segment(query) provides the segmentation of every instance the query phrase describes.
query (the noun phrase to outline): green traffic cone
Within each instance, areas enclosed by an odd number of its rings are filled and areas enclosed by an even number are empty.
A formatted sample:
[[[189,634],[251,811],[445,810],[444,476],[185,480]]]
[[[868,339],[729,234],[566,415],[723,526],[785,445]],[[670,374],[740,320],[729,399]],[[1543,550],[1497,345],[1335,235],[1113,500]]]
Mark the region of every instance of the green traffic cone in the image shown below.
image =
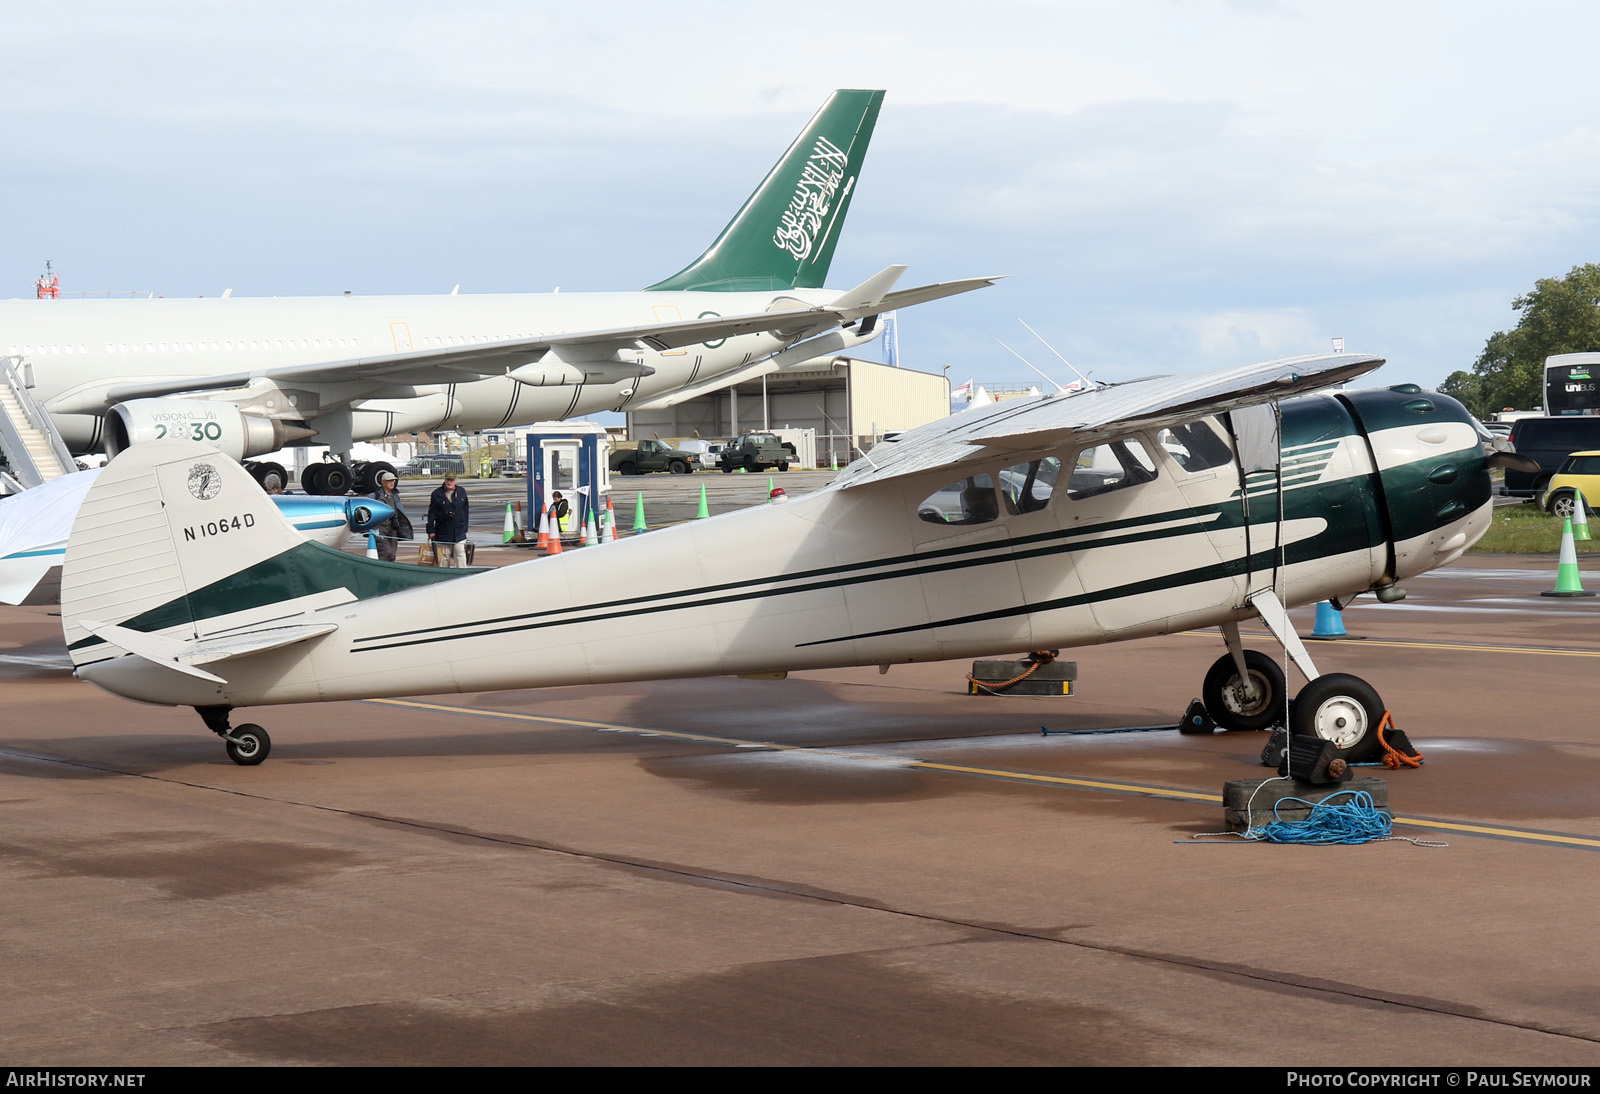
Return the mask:
[[[703,519],[710,517],[706,488],[705,483],[702,484],[697,515],[697,519]]]
[[[835,472],[839,470],[836,451],[830,450],[831,458],[831,470]]]
[[[505,510],[503,532],[503,543],[507,543],[511,542],[515,534],[513,510],[512,509],[512,503],[508,501]]]
[[[1542,592],[1540,596],[1553,597],[1589,597],[1597,594],[1582,589],[1576,555],[1571,517],[1564,519],[1564,526],[1559,556],[1557,581],[1555,589]]]
[[[648,527],[645,519],[644,506],[642,492],[637,493],[635,513],[633,525],[633,531],[636,533],[647,531]]]
[[[1586,542],[1592,539],[1589,529],[1586,512],[1587,508],[1586,501],[1581,491],[1575,491],[1575,501],[1573,514],[1574,538],[1576,542]]]
[[[770,497],[775,486],[773,476],[769,475],[768,488],[768,495]]]

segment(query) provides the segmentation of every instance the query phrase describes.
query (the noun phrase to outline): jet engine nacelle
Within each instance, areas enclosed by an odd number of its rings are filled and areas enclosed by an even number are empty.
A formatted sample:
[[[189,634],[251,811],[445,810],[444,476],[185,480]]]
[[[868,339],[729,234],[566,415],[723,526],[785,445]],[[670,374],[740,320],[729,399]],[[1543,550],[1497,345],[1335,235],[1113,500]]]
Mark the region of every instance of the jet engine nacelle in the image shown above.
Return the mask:
[[[201,400],[165,399],[139,399],[117,404],[107,413],[104,440],[107,457],[112,457],[135,444],[159,440],[186,440],[207,444],[238,460],[277,451],[290,441],[310,435],[310,430],[242,410],[234,404]]]

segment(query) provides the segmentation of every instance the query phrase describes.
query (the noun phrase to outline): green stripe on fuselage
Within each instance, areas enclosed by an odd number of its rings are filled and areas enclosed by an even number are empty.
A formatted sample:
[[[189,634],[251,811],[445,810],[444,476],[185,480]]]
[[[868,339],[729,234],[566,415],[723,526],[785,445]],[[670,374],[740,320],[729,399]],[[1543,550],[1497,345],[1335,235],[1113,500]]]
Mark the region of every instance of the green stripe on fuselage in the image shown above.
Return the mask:
[[[130,629],[148,633],[237,612],[287,602],[337,589],[347,589],[358,601],[477,573],[483,569],[459,569],[416,566],[364,558],[310,540],[289,550],[131,618],[120,624]],[[74,650],[98,644],[103,640],[91,636],[70,646]]]

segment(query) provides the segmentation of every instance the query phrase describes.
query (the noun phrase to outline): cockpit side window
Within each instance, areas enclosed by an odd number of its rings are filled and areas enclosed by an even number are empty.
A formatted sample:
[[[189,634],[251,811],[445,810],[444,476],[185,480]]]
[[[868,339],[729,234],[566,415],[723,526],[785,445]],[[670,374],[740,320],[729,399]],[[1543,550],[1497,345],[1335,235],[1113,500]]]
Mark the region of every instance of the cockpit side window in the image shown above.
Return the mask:
[[[1161,430],[1156,440],[1186,472],[1201,472],[1230,464],[1233,459],[1232,450],[1210,423],[1203,419]]]
[[[918,505],[919,519],[935,524],[974,525],[991,522],[999,516],[999,509],[992,477],[985,472],[954,482],[931,495]]]
[[[1078,455],[1067,488],[1068,497],[1075,500],[1096,496],[1154,480],[1156,476],[1155,462],[1141,442],[1132,437],[1084,449]]]

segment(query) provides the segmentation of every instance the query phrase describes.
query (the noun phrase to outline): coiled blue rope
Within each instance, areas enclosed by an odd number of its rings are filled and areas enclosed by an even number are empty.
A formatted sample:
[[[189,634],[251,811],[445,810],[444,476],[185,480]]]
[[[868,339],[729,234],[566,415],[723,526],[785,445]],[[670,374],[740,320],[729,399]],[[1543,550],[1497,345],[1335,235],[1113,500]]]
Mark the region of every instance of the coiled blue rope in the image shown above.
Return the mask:
[[[1391,837],[1392,815],[1376,807],[1370,794],[1362,789],[1337,792],[1316,803],[1300,798],[1284,798],[1274,805],[1274,822],[1244,832],[1245,839],[1298,844],[1358,844]],[[1309,815],[1301,820],[1282,820],[1279,811],[1288,801],[1311,807]],[[1348,798],[1348,802],[1337,802],[1342,798]]]

